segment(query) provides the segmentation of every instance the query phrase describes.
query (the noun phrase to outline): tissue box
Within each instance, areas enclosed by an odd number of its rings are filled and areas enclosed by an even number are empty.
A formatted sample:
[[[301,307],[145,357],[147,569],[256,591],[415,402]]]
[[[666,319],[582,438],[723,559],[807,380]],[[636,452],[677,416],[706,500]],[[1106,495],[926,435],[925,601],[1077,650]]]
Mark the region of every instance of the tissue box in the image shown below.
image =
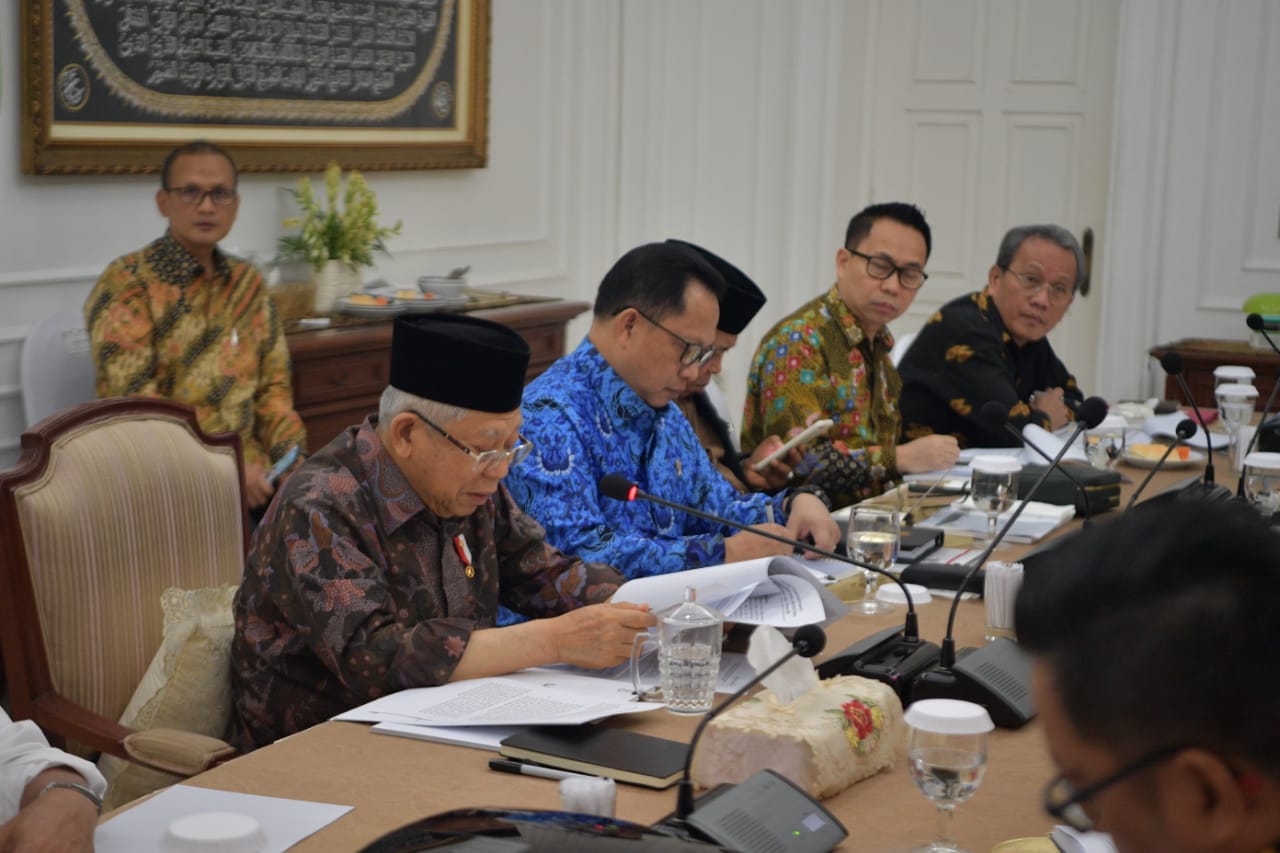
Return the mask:
[[[729,710],[708,724],[694,756],[693,776],[698,786],[711,787],[723,783],[740,783],[766,767],[779,773],[818,799],[830,797],[861,780],[893,766],[905,749],[905,728],[902,705],[893,689],[880,682],[853,676],[842,676],[826,680],[788,705],[781,705],[771,691],[765,690],[752,699]]]

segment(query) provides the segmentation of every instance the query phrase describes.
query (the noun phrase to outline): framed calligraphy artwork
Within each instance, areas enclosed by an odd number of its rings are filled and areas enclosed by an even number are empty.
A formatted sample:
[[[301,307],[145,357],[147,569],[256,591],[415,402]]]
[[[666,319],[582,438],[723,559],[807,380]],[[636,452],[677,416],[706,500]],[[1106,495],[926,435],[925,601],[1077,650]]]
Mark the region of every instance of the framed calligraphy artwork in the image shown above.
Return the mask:
[[[209,139],[229,149],[243,172],[318,171],[334,159],[346,168],[373,170],[483,167],[486,163],[490,16],[490,0],[22,0],[23,168],[29,174],[155,173],[169,149],[196,138]]]

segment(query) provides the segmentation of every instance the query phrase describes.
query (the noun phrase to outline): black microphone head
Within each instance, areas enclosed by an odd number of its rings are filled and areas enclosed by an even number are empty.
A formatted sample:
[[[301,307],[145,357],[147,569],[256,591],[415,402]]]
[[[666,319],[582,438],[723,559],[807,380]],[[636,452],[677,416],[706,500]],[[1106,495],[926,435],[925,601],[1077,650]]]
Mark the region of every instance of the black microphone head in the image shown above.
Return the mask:
[[[805,625],[795,631],[792,642],[797,654],[802,657],[812,657],[822,652],[825,647],[827,637],[825,632],[819,625]]]
[[[1182,420],[1176,425],[1175,434],[1179,441],[1184,441],[1190,438],[1196,433],[1197,429],[1195,422],[1190,417]]]
[[[1260,314],[1256,313],[1250,313],[1246,318],[1246,324],[1251,330],[1258,331],[1262,331],[1264,327],[1264,323]]]
[[[997,400],[990,400],[983,404],[979,411],[979,421],[985,426],[994,430],[1002,429],[1008,421],[1009,412],[1006,406]]]
[[[605,475],[598,481],[598,487],[601,494],[612,499],[623,501],[631,501],[635,499],[638,491],[637,485],[622,475],[614,473]]]
[[[1087,428],[1094,429],[1105,419],[1109,407],[1105,400],[1097,396],[1087,398],[1082,402],[1077,410],[1077,418],[1085,423]]]
[[[1182,373],[1183,369],[1183,359],[1180,353],[1173,351],[1168,351],[1160,359],[1161,366],[1167,374],[1176,376]]]

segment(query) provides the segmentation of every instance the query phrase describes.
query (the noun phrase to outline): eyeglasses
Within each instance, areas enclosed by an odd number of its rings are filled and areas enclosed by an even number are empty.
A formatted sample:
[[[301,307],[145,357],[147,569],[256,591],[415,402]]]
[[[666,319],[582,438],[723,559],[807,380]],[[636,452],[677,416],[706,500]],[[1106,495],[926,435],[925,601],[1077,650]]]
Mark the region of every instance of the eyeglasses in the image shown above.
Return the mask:
[[[1074,286],[1070,286],[1059,283],[1049,283],[1040,275],[1036,273],[1020,273],[1007,268],[1002,269],[1011,274],[1021,283],[1023,292],[1029,296],[1034,296],[1047,286],[1049,302],[1059,306],[1070,302],[1074,294]]]
[[[668,334],[684,346],[680,359],[681,366],[703,366],[722,351],[713,345],[705,345],[688,341],[633,306],[629,306],[638,314],[650,323]]]
[[[1077,789],[1061,774],[1050,781],[1044,790],[1044,807],[1047,813],[1078,831],[1087,832],[1094,830],[1094,820],[1085,812],[1084,803],[1105,789],[1143,770],[1170,758],[1184,749],[1184,744],[1157,749],[1139,758],[1100,780],[1083,788]]]
[[[476,451],[470,448],[445,430],[417,411],[410,409],[411,412],[456,447],[472,458],[474,471],[490,472],[505,463],[514,466],[527,457],[533,448],[533,442],[522,435],[517,434],[517,443],[509,449],[495,449],[484,451]]]
[[[896,272],[901,286],[910,290],[917,290],[929,276],[919,268],[898,266],[890,260],[884,257],[869,255],[846,246],[845,249],[851,254],[865,259],[867,272],[873,279],[887,280]]]
[[[219,187],[208,190],[204,190],[198,187],[189,185],[181,187],[164,187],[165,191],[176,197],[183,205],[191,207],[198,207],[207,196],[216,206],[227,206],[231,204],[238,198],[237,190]]]

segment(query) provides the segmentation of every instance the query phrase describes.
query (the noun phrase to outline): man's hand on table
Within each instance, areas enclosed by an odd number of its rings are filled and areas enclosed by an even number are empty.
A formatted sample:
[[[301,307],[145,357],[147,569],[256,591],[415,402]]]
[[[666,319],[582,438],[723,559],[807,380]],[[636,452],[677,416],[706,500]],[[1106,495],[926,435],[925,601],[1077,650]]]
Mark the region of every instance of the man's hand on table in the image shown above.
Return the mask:
[[[656,619],[646,605],[622,602],[590,605],[544,621],[552,632],[556,658],[560,662],[591,669],[611,667],[630,659],[635,635],[656,624]]]

